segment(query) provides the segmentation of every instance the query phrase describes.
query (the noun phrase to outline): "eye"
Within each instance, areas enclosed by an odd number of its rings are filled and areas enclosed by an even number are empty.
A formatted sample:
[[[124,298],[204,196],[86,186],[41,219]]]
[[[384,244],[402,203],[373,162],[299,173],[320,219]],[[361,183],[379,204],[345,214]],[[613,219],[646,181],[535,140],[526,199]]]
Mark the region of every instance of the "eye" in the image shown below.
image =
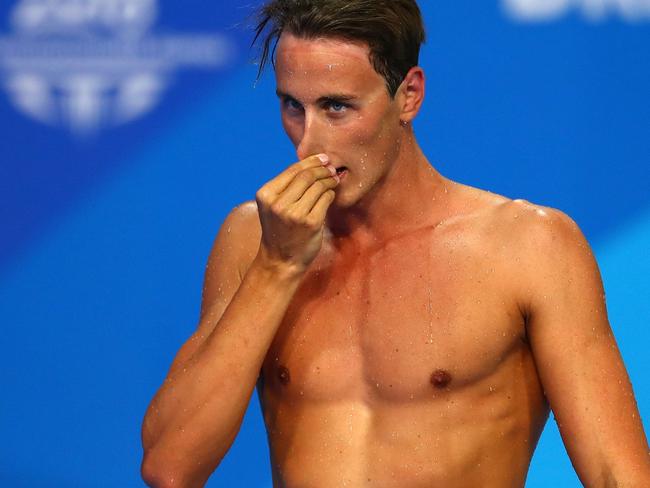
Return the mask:
[[[331,113],[340,114],[344,113],[349,107],[349,105],[345,103],[338,101],[334,100],[330,100],[325,103],[325,109],[331,112]]]
[[[302,110],[302,106],[299,102],[292,98],[284,98],[282,102],[285,109],[292,112],[301,112]]]

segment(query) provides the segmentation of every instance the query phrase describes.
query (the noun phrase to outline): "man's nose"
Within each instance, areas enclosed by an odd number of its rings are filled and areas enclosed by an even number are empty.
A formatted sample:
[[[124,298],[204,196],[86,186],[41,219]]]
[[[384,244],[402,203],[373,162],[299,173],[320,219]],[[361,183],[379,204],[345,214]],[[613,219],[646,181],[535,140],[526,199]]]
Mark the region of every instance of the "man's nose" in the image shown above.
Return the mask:
[[[325,153],[326,145],[327,131],[322,122],[317,117],[317,115],[306,111],[304,121],[302,136],[296,148],[297,154],[300,161],[316,154]]]

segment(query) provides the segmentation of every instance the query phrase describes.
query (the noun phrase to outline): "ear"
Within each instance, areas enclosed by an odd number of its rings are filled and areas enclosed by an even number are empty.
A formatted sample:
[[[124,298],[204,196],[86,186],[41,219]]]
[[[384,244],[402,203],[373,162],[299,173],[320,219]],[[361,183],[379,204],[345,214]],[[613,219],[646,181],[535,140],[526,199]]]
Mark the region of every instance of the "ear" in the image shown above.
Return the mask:
[[[397,95],[401,109],[400,114],[400,120],[403,125],[410,123],[417,115],[423,102],[425,94],[425,74],[421,67],[416,66],[410,69],[400,86],[398,90]]]

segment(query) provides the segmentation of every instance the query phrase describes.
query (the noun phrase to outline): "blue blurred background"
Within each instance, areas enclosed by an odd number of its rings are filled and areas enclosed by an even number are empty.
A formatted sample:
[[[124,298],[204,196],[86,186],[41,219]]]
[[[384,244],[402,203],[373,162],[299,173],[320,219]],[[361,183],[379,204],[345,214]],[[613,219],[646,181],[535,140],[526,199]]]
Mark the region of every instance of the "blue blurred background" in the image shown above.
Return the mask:
[[[6,40],[71,36],[70,19],[56,32],[20,32],[16,11],[20,5],[36,9],[37,0],[3,0],[0,9],[0,66],[3,82],[0,98],[0,319],[3,345],[0,363],[0,487],[143,487],[139,477],[141,420],[175,353],[197,326],[204,267],[213,239],[227,213],[296,158],[280,126],[272,72],[256,84],[249,17],[256,2],[161,1],[139,36],[219,36],[218,53],[210,62],[182,63],[177,60],[140,64],[144,82],[130,85],[135,94],[158,93],[128,121],[107,115],[125,91],[113,78],[108,88],[90,84],[56,85],[67,70],[58,64],[16,84],[16,76],[34,67],[12,58]],[[634,385],[642,417],[647,424],[650,414],[648,341],[650,274],[650,2],[612,2],[507,0],[421,2],[429,34],[421,62],[428,75],[427,101],[415,128],[431,164],[452,179],[511,197],[559,208],[576,220],[596,252],[606,289],[610,319]],[[207,486],[271,487],[271,476],[264,427],[255,393],[237,441]],[[580,487],[562,444],[555,423],[550,419],[532,463],[527,487]],[[23,24],[39,19],[28,8]],[[116,36],[115,23],[101,35]],[[78,28],[74,38],[90,42]]]

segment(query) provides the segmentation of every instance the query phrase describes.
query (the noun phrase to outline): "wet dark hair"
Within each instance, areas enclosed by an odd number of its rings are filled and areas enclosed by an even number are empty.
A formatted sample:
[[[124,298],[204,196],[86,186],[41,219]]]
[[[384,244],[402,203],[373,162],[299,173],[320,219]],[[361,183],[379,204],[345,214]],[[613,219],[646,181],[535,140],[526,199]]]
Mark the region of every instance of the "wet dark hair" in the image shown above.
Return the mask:
[[[425,42],[425,31],[420,10],[415,0],[270,0],[260,9],[253,45],[263,38],[259,63],[258,80],[268,60],[275,66],[274,55],[278,40],[283,32],[288,32],[298,37],[312,39],[320,37],[333,38],[366,43],[370,51],[370,61],[377,73],[384,77],[390,96],[394,97],[401,83],[410,69],[418,64],[421,44]]]

